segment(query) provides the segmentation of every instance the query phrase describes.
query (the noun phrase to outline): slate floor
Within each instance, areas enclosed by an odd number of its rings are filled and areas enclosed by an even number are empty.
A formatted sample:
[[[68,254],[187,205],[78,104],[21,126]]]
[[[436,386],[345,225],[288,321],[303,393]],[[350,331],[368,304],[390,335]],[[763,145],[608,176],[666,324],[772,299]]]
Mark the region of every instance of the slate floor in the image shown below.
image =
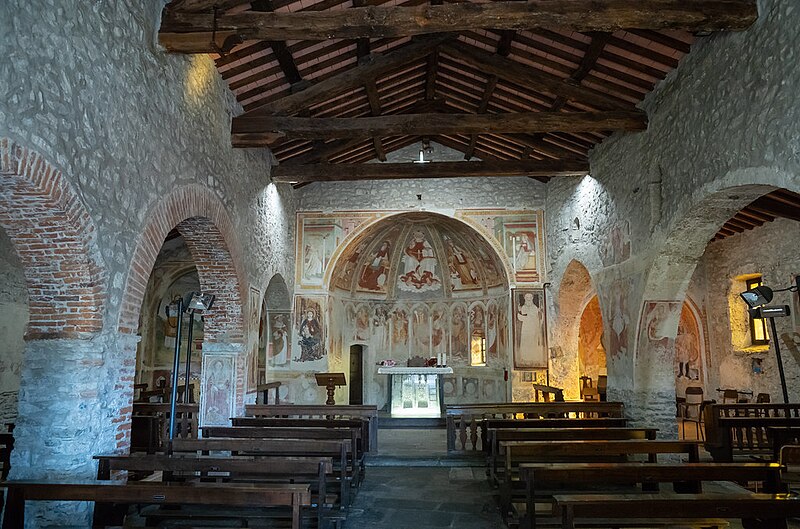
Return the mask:
[[[505,527],[499,512],[493,490],[487,482],[483,463],[481,459],[468,460],[447,458],[445,429],[416,429],[388,430],[380,429],[379,434],[379,450],[369,458],[366,477],[351,508],[345,525],[346,529],[372,528],[377,529],[431,529],[435,528],[488,529]]]

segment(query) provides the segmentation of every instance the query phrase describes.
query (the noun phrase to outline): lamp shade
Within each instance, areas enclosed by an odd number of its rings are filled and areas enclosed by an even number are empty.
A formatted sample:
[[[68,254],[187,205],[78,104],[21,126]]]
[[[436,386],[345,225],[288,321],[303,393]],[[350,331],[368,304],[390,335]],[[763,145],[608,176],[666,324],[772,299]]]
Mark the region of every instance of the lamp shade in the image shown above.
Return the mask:
[[[769,287],[761,285],[740,294],[740,297],[752,308],[758,307],[769,303],[773,298],[773,291]]]
[[[216,297],[211,294],[204,294],[200,292],[191,292],[187,297],[186,307],[185,309],[187,312],[200,313],[210,310]]]

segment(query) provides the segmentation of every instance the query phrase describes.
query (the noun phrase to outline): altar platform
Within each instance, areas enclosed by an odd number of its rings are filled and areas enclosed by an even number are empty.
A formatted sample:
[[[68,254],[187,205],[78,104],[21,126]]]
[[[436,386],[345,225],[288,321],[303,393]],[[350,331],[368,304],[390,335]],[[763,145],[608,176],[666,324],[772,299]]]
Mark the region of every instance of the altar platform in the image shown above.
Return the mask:
[[[443,386],[443,375],[453,373],[453,369],[449,367],[380,367],[377,372],[382,375],[389,375],[389,409],[391,418],[395,419],[400,418],[414,419],[427,418],[437,419],[445,417]]]

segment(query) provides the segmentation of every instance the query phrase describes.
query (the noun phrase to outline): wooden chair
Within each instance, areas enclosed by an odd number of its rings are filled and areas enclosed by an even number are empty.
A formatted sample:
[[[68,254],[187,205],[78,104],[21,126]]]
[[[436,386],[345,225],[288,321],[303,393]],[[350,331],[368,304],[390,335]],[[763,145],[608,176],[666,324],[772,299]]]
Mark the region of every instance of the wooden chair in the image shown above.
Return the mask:
[[[757,397],[756,398],[756,403],[770,403],[771,401],[770,394],[768,393],[758,393]]]
[[[686,387],[686,397],[683,406],[682,420],[683,424],[683,432],[684,440],[686,437],[685,426],[686,422],[696,423],[696,439],[704,439],[704,434],[701,425],[703,414],[704,391],[702,387],[694,386]]]
[[[723,390],[722,404],[734,404],[738,403],[739,395],[737,390],[729,389]]]

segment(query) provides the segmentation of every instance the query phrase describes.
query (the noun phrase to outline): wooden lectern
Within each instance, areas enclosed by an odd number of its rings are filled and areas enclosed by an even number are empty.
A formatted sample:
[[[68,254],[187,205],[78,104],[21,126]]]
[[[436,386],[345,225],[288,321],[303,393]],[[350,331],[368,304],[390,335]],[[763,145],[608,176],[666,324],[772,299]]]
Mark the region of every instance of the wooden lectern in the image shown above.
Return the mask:
[[[316,382],[318,386],[326,387],[327,395],[326,405],[335,405],[334,394],[336,386],[345,386],[346,384],[345,373],[315,373]]]

